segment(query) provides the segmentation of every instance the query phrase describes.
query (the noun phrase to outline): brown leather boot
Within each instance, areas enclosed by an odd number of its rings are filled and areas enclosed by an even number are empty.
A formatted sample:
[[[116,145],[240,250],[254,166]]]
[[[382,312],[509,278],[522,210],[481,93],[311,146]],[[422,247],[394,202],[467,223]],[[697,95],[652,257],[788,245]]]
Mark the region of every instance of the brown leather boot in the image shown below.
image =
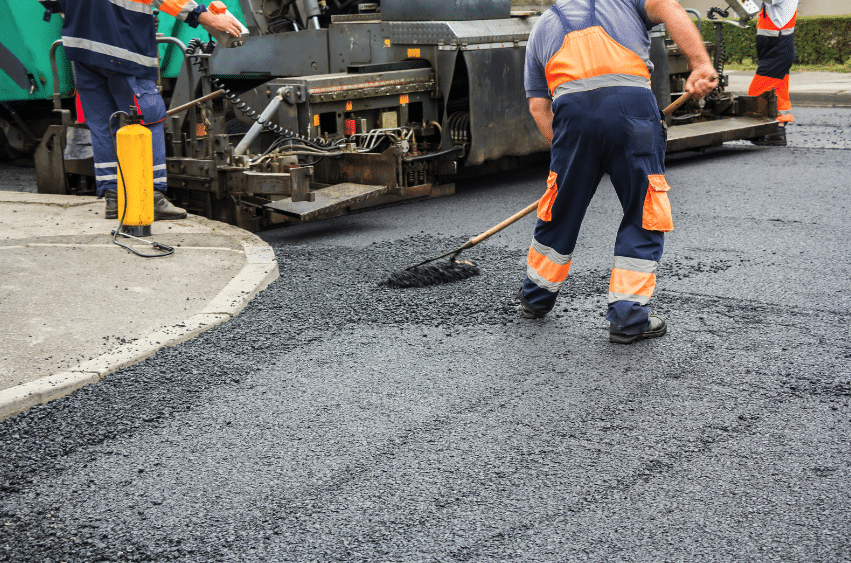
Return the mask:
[[[187,213],[185,209],[176,206],[168,200],[163,191],[159,190],[154,190],[154,221],[167,220],[177,220],[187,218]]]
[[[118,218],[118,213],[117,192],[114,190],[107,190],[104,195],[105,203],[105,219],[113,219],[113,220]]]

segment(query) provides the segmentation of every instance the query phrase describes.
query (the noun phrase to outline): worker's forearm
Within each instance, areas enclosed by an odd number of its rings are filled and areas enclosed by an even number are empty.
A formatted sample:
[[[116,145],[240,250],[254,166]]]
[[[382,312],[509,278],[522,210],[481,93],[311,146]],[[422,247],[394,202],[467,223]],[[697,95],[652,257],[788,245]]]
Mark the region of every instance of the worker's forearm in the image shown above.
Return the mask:
[[[711,62],[700,33],[682,6],[674,0],[645,0],[645,10],[650,20],[656,23],[664,23],[670,36],[685,54],[692,72],[686,82],[685,89],[692,95],[695,100],[699,100],[717,87],[719,78]]]
[[[552,100],[545,98],[529,98],[529,105],[530,111],[540,131],[551,146],[553,138],[553,128],[552,124],[553,120]]]

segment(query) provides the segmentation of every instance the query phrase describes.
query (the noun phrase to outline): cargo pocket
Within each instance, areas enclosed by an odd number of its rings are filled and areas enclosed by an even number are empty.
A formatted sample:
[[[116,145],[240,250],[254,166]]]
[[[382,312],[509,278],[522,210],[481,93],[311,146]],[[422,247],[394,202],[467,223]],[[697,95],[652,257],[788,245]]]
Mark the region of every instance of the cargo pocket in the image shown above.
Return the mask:
[[[668,232],[674,230],[671,209],[669,198],[667,193],[670,189],[664,175],[648,175],[649,185],[643,209],[642,226],[645,230]]]
[[[537,211],[537,216],[540,220],[548,222],[552,220],[552,207],[555,199],[558,193],[557,178],[557,173],[551,171],[547,180],[547,189],[544,195],[540,200]]]
[[[144,117],[144,125],[150,125],[155,124],[165,120],[167,116],[167,111],[162,97],[158,90],[155,82],[131,76],[128,79],[128,83],[134,94],[136,104],[140,112]]]

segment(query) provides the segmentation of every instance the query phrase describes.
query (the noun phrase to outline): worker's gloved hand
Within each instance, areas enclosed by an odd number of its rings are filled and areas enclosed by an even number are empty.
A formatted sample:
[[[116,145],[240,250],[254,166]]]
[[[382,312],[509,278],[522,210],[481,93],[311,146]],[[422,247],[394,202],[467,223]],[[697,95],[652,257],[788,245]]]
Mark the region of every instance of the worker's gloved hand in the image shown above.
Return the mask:
[[[717,87],[719,78],[715,68],[710,64],[707,63],[695,68],[690,75],[686,83],[686,92],[692,93],[693,99],[701,99]]]
[[[215,14],[209,11],[205,11],[198,16],[198,23],[208,30],[213,29],[225,32],[235,37],[239,37],[241,33],[241,26],[239,21],[235,18],[227,13]]]
[[[51,19],[52,14],[57,13],[64,17],[61,6],[58,1],[52,0],[39,0],[45,9],[44,17],[44,21],[49,22]]]

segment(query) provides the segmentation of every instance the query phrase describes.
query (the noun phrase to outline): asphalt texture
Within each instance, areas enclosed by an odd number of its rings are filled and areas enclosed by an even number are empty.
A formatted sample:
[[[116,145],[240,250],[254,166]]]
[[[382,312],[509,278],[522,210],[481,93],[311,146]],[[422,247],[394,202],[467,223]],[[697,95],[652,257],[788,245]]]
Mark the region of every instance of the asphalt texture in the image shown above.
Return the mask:
[[[668,335],[627,346],[608,343],[604,316],[611,255],[621,210],[608,180],[604,180],[586,215],[569,279],[553,312],[542,320],[522,319],[514,295],[522,278],[534,220],[531,216],[460,256],[477,262],[482,274],[457,283],[405,289],[379,287],[390,272],[457,247],[541,196],[548,170],[538,167],[458,183],[457,195],[263,233],[276,252],[282,276],[232,320],[74,394],[0,422],[0,561],[376,562],[631,561],[851,561],[851,285],[848,166],[851,161],[851,109],[800,109],[786,149],[736,145],[669,158],[668,171],[676,230],[668,236],[652,310],[670,323]]]

